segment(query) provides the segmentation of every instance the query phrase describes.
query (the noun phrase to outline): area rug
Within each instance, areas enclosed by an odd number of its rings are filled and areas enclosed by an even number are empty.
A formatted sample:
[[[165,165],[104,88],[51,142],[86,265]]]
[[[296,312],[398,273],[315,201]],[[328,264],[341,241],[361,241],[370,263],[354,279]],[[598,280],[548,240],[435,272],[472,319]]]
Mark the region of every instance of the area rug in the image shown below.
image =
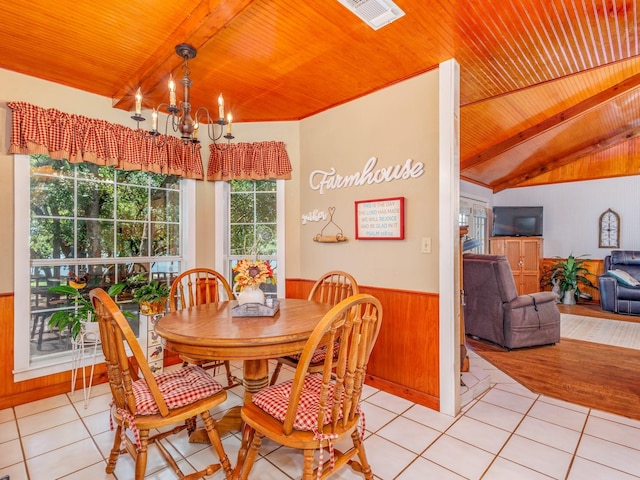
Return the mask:
[[[640,350],[640,323],[628,322],[561,313],[561,337],[614,346],[636,349]]]

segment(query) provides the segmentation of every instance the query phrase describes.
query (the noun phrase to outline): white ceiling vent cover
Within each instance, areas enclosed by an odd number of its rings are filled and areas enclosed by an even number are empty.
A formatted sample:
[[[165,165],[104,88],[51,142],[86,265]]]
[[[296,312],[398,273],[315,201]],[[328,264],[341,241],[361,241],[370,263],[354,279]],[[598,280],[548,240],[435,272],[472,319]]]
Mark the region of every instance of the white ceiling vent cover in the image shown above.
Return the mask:
[[[397,5],[390,0],[337,0],[372,28],[376,30],[404,16],[405,12],[400,9]]]

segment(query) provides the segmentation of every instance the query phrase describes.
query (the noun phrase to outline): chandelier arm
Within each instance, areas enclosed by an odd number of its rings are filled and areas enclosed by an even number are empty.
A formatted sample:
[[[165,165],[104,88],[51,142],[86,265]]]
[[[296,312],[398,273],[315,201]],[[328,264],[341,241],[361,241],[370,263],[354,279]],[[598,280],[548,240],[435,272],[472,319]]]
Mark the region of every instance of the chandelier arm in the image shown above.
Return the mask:
[[[176,52],[183,60],[182,72],[183,76],[180,82],[183,88],[183,100],[179,102],[179,106],[176,105],[175,84],[171,75],[169,83],[170,103],[161,103],[154,109],[152,119],[152,128],[149,135],[153,137],[153,144],[161,147],[166,144],[168,138],[169,116],[171,120],[171,125],[173,132],[180,132],[182,141],[186,144],[196,144],[201,142],[197,139],[202,119],[206,119],[208,137],[212,140],[218,150],[226,150],[230,145],[230,140],[234,138],[231,132],[231,112],[228,116],[229,122],[224,117],[224,101],[221,93],[218,100],[218,105],[220,118],[213,119],[206,107],[200,107],[196,109],[192,118],[190,98],[190,90],[193,83],[190,76],[189,60],[196,56],[197,51],[193,46],[186,44],[176,45]],[[157,114],[161,112],[166,115],[163,141],[161,146],[160,144]],[[140,112],[140,105],[136,104],[136,114],[131,118],[137,122],[139,131],[139,122],[144,120]],[[224,136],[227,141],[227,145],[222,147],[216,143]],[[216,124],[220,129],[216,135]],[[227,127],[225,135],[225,125]]]

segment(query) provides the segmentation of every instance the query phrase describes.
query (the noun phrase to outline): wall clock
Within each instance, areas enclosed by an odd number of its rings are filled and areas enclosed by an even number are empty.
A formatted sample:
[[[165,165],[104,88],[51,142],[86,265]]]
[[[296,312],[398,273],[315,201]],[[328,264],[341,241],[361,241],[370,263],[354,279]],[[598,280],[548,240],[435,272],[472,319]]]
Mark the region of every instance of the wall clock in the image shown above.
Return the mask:
[[[618,214],[609,208],[600,216],[599,223],[599,248],[620,248],[620,218]]]

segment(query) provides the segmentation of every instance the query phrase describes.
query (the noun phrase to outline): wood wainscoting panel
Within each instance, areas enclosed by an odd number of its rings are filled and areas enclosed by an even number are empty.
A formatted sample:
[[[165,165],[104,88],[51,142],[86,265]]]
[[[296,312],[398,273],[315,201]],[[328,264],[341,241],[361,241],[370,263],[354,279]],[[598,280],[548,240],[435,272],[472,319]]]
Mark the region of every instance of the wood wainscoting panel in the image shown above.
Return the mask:
[[[367,384],[422,405],[439,410],[439,295],[430,293],[361,286],[359,292],[372,294],[381,301],[383,309],[383,320],[380,333],[370,359],[367,371]],[[287,298],[307,298],[314,281],[305,279],[286,279]]]

